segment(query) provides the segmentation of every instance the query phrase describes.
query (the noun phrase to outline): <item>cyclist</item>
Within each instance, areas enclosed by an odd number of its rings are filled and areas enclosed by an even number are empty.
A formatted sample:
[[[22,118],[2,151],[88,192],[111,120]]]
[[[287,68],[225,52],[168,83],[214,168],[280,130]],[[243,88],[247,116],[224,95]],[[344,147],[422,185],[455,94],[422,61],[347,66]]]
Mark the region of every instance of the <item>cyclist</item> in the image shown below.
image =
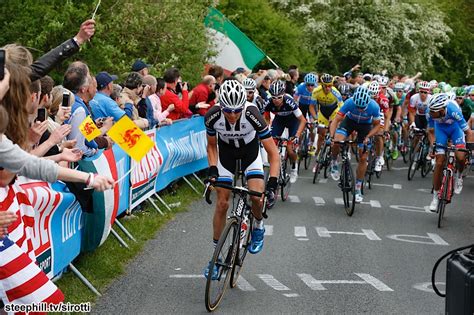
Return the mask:
[[[428,105],[429,102],[432,97],[430,94],[430,83],[426,81],[419,82],[419,92],[410,97],[408,109],[409,119],[409,128],[427,129],[428,125],[426,113],[427,113]],[[434,141],[432,134],[433,133],[429,133],[429,140],[431,146]],[[415,136],[412,146],[415,147],[418,142],[419,138]],[[428,154],[427,159],[432,158]]]
[[[405,101],[406,95],[404,92],[404,83],[396,83],[394,87],[394,92],[395,92],[393,105],[392,122],[398,124],[402,129],[402,137],[404,142],[406,143],[407,137],[406,123],[407,121],[406,113],[404,111],[403,105]],[[398,147],[396,148],[392,154],[392,158],[396,160],[398,157]],[[393,143],[398,143],[398,133],[394,132],[393,135]],[[403,125],[402,122],[402,116],[403,118]]]
[[[444,93],[440,93],[431,98],[428,105],[429,108],[428,113],[430,127],[434,127],[434,132],[436,140],[436,147],[435,151],[436,157],[436,163],[433,178],[433,198],[428,209],[432,211],[436,211],[438,206],[438,194],[441,184],[443,167],[445,159],[445,149],[449,138],[457,148],[466,148],[465,135],[470,137],[472,132],[469,128],[464,118],[460,109],[453,100],[449,100],[448,95]],[[466,155],[464,152],[456,151],[457,168],[457,174],[454,175],[454,193],[459,194],[462,190],[462,172],[464,168]]]
[[[260,112],[263,113],[264,100],[259,94],[257,90],[257,84],[255,80],[251,78],[245,78],[242,82],[242,84],[245,89],[247,97],[247,101],[256,105]]]
[[[455,88],[456,102],[458,104],[461,109],[463,116],[466,121],[469,121],[472,111],[471,107],[469,103],[469,100],[465,98],[466,93],[465,89],[462,87]]]
[[[389,108],[389,100],[381,90],[380,85],[377,81],[373,81],[368,85],[368,89],[372,97],[379,106],[381,112],[380,123],[380,130],[375,134],[379,136],[375,138],[375,148],[376,154],[375,171],[380,172],[384,164],[385,164],[383,156],[384,144],[383,139],[384,129],[386,132],[386,125],[389,124],[389,116],[388,112]]]
[[[316,107],[310,107],[311,116],[318,117],[318,128],[318,137],[316,155],[318,154],[322,146],[327,130],[323,127],[329,127],[331,122],[335,117],[339,109],[343,103],[341,94],[333,85],[334,79],[332,75],[325,73],[320,77],[321,84],[313,92],[312,97],[316,102]],[[315,172],[315,166],[312,171]]]
[[[223,82],[219,90],[219,104],[214,106],[206,113],[205,122],[207,133],[207,147],[209,167],[209,176],[208,181],[213,182],[232,183],[237,159],[242,159],[242,169],[247,179],[249,190],[264,192],[264,176],[260,154],[259,145],[260,140],[268,154],[270,165],[270,176],[266,188],[269,198],[274,198],[274,193],[277,188],[277,178],[279,171],[279,156],[278,151],[271,137],[269,128],[256,106],[246,101],[247,97],[243,85],[236,80],[228,80]],[[217,199],[213,222],[213,243],[215,247],[225,225],[226,215],[229,204],[230,190],[216,187]],[[262,200],[257,197],[251,197],[252,205],[252,212],[255,218],[255,224],[251,239],[251,244],[249,250],[252,254],[258,253],[263,248],[264,230],[262,211]],[[218,277],[218,266],[215,266],[212,272],[212,280]],[[204,273],[207,278],[210,272],[208,265]]]
[[[305,118],[307,118],[307,114],[310,122],[316,119],[316,117],[311,115],[309,111],[310,107],[315,105],[316,101],[312,97],[312,93],[315,87],[317,86],[318,78],[317,74],[309,73],[304,76],[304,81],[298,85],[293,99],[297,102],[302,113]],[[313,145],[314,140],[315,136],[312,128],[310,132],[309,154],[314,155],[315,149]]]
[[[353,131],[357,131],[357,143],[359,147],[359,161],[356,173],[356,202],[360,203],[363,199],[361,192],[362,184],[367,166],[367,158],[368,152],[363,147],[368,143],[368,139],[376,134],[380,128],[380,108],[377,103],[373,100],[371,94],[367,88],[360,87],[356,89],[353,97],[347,100],[338,112],[333,122],[330,127],[330,132],[331,138],[335,141],[344,141]],[[335,180],[339,180],[340,175],[337,161],[337,157],[340,151],[340,144],[334,143],[332,150],[331,177]]]
[[[303,115],[297,104],[291,96],[285,93],[285,83],[280,80],[275,80],[270,86],[269,91],[272,97],[265,101],[265,111],[273,113],[275,116],[271,125],[271,133],[272,137],[277,137],[281,136],[285,128],[288,128],[288,138],[292,140],[287,142],[287,150],[291,163],[292,169],[290,175],[290,182],[295,183],[297,179],[298,175],[297,163],[296,162],[297,157],[294,146],[298,144],[299,139],[306,126],[306,120]]]
[[[341,95],[342,99],[343,103],[344,102],[349,98],[352,96],[351,90],[349,84],[345,83],[339,85],[338,89]]]

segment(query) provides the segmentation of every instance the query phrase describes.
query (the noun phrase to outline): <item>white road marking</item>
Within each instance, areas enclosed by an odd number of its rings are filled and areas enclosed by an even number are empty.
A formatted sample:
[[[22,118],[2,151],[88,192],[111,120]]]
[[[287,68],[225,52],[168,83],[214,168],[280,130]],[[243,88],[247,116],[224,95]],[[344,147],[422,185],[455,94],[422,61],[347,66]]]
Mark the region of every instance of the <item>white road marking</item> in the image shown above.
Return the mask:
[[[418,283],[412,286],[415,288],[415,289],[430,293],[435,293],[433,289],[432,284],[431,282],[426,282],[422,283]],[[436,285],[438,289],[441,293],[445,294],[445,290],[440,290],[439,286],[444,286],[447,284],[444,282],[435,282]]]
[[[320,183],[324,184],[328,182],[328,178],[323,178],[319,180],[319,184]]]
[[[300,237],[306,238],[307,236],[306,227],[304,226],[295,226],[294,229],[294,233],[295,237],[299,238]]]
[[[294,195],[289,195],[288,198],[289,196],[289,201],[293,203],[301,203],[301,201],[299,197]]]
[[[429,213],[433,213],[429,210],[429,206],[419,207],[415,206],[401,205],[390,205],[390,208],[402,211],[414,212]]]
[[[194,274],[175,274],[168,277],[172,278],[185,279],[202,278],[205,278],[204,275]]]
[[[241,276],[239,276],[239,278],[237,280],[237,287],[243,291],[256,291],[256,289],[245,279]]]
[[[257,274],[258,277],[266,284],[275,290],[280,291],[290,291],[291,289],[281,283],[271,275],[267,274]]]
[[[432,233],[427,233],[428,236],[412,235],[399,234],[397,235],[387,235],[387,237],[393,240],[394,240],[413,243],[426,244],[433,245],[448,246],[449,244],[441,238],[438,234]],[[415,238],[427,240],[429,241],[422,241],[410,239],[411,238]]]
[[[344,205],[344,203],[343,198],[334,198],[336,204],[339,205]]]
[[[311,290],[319,291],[326,290],[328,289],[322,285],[325,284],[369,284],[379,291],[393,291],[392,289],[376,278],[368,274],[360,273],[354,273],[358,276],[364,280],[317,280],[308,274],[296,274]]]
[[[401,170],[408,170],[408,167],[393,167],[390,169],[398,171]]]
[[[319,236],[328,238],[331,237],[331,234],[340,234],[353,235],[357,235],[366,236],[369,240],[380,241],[381,239],[382,238],[378,237],[374,231],[370,229],[362,229],[362,233],[356,232],[336,231],[330,231],[325,227],[315,227],[316,230]]]
[[[265,225],[265,234],[263,235],[268,236],[272,236],[273,234],[273,225]]]
[[[402,185],[400,184],[393,184],[393,188],[396,189],[402,189]]]
[[[321,206],[325,205],[325,202],[323,198],[321,197],[312,197],[316,205],[317,206]]]
[[[282,294],[286,297],[297,297],[300,295],[296,293],[284,293],[286,294]]]
[[[307,241],[310,239],[306,238],[297,238],[297,240],[302,241]]]
[[[381,205],[379,201],[375,200],[370,200],[370,202],[369,202],[372,207],[381,208]]]
[[[417,191],[423,192],[427,193],[432,194],[432,193],[431,189],[419,188],[421,189],[417,189]]]
[[[387,184],[375,183],[371,183],[371,185],[383,187],[389,187],[395,189],[402,189],[402,185],[400,184]]]
[[[379,291],[393,291],[393,289],[392,289],[376,278],[370,275],[371,274],[359,273],[354,273],[361,278],[366,282],[370,284]]]

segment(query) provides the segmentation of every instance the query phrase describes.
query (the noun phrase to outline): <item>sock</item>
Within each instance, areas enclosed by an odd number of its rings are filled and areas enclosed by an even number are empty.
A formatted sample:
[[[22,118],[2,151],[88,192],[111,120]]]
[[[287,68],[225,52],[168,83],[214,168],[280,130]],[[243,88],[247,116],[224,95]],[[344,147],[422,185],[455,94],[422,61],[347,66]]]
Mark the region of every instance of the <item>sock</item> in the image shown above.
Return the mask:
[[[360,191],[361,189],[362,184],[362,180],[358,179],[356,181],[355,189],[356,191]]]
[[[438,195],[438,191],[434,190],[433,191],[433,197],[437,197]]]
[[[213,239],[213,248],[215,249],[218,243],[218,240]]]
[[[254,224],[254,228],[261,229],[265,228],[264,227],[263,220],[264,219],[260,220],[255,219]]]

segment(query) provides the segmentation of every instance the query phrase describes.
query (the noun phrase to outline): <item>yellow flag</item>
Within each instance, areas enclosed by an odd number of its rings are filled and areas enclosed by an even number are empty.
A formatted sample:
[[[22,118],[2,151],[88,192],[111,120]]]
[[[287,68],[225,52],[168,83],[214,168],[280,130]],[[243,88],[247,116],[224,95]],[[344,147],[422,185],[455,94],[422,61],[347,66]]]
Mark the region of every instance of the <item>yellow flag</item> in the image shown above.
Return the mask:
[[[116,122],[113,126],[107,133],[110,138],[116,143],[132,158],[138,162],[145,156],[154,145],[154,143],[140,128],[136,126],[133,122],[128,116],[124,115],[120,120]]]
[[[101,135],[101,131],[99,129],[95,124],[90,115],[88,115],[80,125],[79,128],[80,131],[88,141],[91,141],[96,138],[96,137]]]

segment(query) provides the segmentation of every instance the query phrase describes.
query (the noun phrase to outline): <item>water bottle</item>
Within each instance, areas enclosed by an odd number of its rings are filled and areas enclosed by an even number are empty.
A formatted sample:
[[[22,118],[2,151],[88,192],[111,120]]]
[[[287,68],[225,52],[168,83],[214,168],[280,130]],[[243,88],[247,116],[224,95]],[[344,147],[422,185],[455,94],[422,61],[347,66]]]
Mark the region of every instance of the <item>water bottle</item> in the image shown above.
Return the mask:
[[[246,238],[249,228],[248,224],[249,224],[248,214],[250,209],[247,206],[247,209],[245,211],[241,226],[240,237],[239,247],[242,248]]]

